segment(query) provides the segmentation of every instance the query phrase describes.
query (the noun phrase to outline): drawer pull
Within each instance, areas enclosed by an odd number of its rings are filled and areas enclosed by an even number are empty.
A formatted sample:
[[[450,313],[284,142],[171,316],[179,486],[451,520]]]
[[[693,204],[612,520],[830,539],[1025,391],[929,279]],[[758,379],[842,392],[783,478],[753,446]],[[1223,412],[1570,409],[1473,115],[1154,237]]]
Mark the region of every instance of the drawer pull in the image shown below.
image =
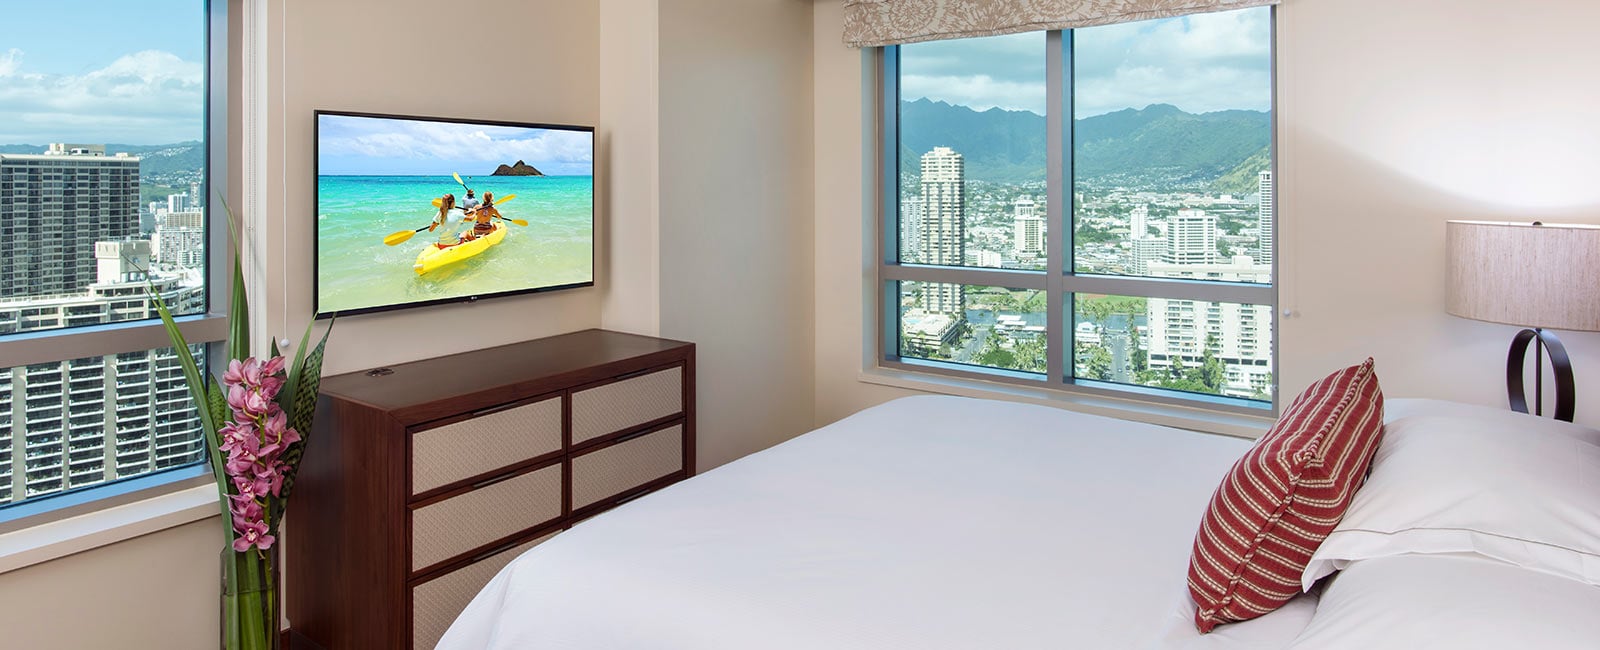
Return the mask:
[[[613,507],[619,506],[642,497],[654,491],[654,489],[646,488],[621,498],[614,502]]]
[[[470,417],[475,418],[528,405],[530,404],[522,402],[511,402],[513,403],[503,404],[488,407],[472,412]]]
[[[659,369],[651,368],[634,371],[615,377],[612,381],[621,381],[638,377],[654,372]]]
[[[654,433],[658,430],[641,430],[616,438],[613,442],[613,444],[618,444],[642,437],[651,433]]]
[[[520,475],[516,472],[512,472],[481,480],[471,485],[471,489],[475,490],[502,482]]]
[[[512,549],[520,544],[517,542],[513,541],[479,554],[469,560],[469,564],[478,562]]]

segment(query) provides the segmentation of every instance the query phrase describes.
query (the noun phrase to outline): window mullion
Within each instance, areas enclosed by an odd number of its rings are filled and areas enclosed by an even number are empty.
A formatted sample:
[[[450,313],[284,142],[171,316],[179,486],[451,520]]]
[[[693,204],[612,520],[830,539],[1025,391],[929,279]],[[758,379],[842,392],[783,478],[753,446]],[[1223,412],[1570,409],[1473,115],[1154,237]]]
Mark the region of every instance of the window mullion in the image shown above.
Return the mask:
[[[1047,295],[1046,346],[1047,375],[1052,383],[1062,382],[1071,375],[1070,351],[1073,344],[1070,324],[1067,317],[1070,298],[1064,292],[1065,275],[1072,245],[1070,186],[1072,176],[1071,63],[1071,32],[1066,30],[1048,32],[1046,45],[1047,203],[1047,231],[1053,241],[1046,248],[1047,265],[1046,282]]]

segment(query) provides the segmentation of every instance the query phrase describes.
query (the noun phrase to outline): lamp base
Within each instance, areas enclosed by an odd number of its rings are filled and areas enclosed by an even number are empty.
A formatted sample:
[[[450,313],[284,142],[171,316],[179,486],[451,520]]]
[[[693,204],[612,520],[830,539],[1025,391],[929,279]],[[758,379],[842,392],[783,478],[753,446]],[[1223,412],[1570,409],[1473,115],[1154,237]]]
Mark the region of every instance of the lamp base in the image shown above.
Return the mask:
[[[1542,401],[1543,358],[1548,352],[1555,380],[1556,397],[1554,419],[1570,422],[1574,420],[1575,398],[1575,385],[1569,357],[1563,345],[1554,333],[1541,329],[1523,329],[1515,335],[1508,354],[1506,379],[1510,409],[1523,413],[1529,413],[1524,384],[1524,365],[1527,349],[1530,343],[1536,343],[1535,358],[1535,415],[1542,415]]]

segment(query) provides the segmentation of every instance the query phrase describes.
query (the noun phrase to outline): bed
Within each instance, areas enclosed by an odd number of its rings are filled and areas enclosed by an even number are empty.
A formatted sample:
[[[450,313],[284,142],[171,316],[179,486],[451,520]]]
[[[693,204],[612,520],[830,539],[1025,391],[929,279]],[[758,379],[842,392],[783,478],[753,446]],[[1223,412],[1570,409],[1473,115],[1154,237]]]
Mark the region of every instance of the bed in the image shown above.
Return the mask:
[[[918,396],[886,403],[633,502],[576,526],[524,554],[501,571],[467,607],[437,647],[445,650],[532,648],[786,649],[1095,648],[1226,650],[1345,647],[1418,649],[1417,643],[1383,645],[1404,635],[1378,633],[1361,646],[1340,646],[1319,612],[1320,598],[1336,597],[1343,617],[1362,615],[1343,574],[1260,618],[1197,633],[1184,577],[1198,523],[1219,479],[1252,442],[1023,404],[940,396]],[[1554,579],[1571,601],[1600,609],[1600,587],[1459,552],[1446,559],[1479,571],[1486,562],[1504,583],[1549,592]],[[1579,644],[1541,648],[1594,647],[1600,630],[1562,619],[1556,636]],[[1455,405],[1391,399],[1390,411],[1401,416],[1453,411]],[[1369,579],[1344,562],[1351,583],[1393,584],[1390,570]],[[1388,613],[1427,609],[1426,594],[1415,593]],[[1456,624],[1472,613],[1458,611],[1423,626]],[[1552,627],[1530,615],[1525,624]]]

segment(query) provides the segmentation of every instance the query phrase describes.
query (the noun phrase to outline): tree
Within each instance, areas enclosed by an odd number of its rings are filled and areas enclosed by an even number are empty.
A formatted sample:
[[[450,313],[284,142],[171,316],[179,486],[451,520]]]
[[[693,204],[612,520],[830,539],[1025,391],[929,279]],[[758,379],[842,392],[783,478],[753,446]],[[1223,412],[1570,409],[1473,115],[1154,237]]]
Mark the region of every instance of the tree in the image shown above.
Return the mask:
[[[1143,348],[1137,331],[1137,327],[1133,320],[1129,319],[1126,332],[1129,342],[1132,368],[1136,376],[1148,370],[1148,351]]]
[[[1029,313],[1043,312],[1046,308],[1046,299],[1043,291],[1034,291],[1026,300],[1022,305],[1022,311]]]
[[[1220,394],[1225,380],[1225,370],[1221,362],[1216,356],[1216,352],[1220,347],[1220,343],[1215,334],[1208,334],[1205,349],[1203,353],[1201,366],[1197,370],[1197,376],[1193,378],[1209,392]]]
[[[1080,350],[1079,359],[1084,367],[1083,378],[1109,381],[1112,377],[1112,358],[1109,350],[1102,346],[1083,346]]]
[[[1108,298],[1101,298],[1097,299],[1087,299],[1080,301],[1079,306],[1080,314],[1096,325],[1097,329],[1103,330],[1105,321],[1112,312],[1112,306]]]

